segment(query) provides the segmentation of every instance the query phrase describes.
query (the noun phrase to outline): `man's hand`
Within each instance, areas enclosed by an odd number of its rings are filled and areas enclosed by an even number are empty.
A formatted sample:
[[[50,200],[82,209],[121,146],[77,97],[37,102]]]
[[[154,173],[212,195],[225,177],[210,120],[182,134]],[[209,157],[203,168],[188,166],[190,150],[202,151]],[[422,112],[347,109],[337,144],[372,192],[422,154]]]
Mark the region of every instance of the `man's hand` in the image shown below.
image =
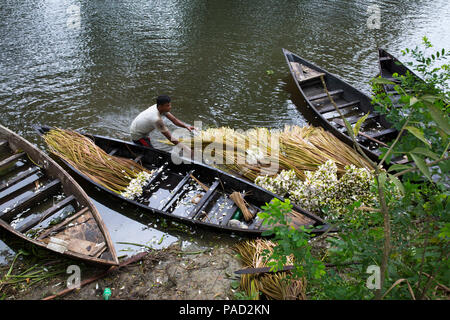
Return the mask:
[[[186,129],[187,129],[191,132],[195,130],[199,130],[193,126],[190,126],[186,125]]]
[[[173,114],[169,113],[167,113],[166,116],[169,120],[177,126],[180,127],[185,128],[190,131],[197,130],[195,127],[191,126],[185,124],[174,116]]]
[[[179,144],[179,141],[177,139],[173,137],[169,131],[162,132],[162,134],[171,142],[175,145]]]

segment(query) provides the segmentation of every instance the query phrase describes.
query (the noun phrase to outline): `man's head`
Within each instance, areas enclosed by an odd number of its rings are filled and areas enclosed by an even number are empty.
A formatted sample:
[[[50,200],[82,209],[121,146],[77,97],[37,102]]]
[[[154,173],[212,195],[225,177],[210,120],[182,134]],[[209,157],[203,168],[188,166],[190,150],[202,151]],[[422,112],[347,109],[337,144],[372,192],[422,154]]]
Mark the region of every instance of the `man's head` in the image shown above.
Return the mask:
[[[169,96],[165,95],[160,95],[162,96],[158,96],[156,100],[158,110],[162,113],[170,112],[171,108],[171,99]]]

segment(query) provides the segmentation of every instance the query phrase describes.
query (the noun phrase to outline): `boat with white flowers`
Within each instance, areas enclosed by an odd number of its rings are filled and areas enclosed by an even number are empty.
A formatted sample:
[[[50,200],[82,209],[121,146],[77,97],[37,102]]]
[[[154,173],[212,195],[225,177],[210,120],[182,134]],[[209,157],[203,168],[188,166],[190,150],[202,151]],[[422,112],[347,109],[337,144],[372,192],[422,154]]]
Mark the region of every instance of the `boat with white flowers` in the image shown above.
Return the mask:
[[[213,228],[234,233],[259,236],[265,231],[266,226],[258,215],[262,208],[274,198],[284,199],[250,182],[205,164],[191,160],[173,161],[173,154],[165,151],[146,147],[120,140],[96,135],[82,134],[88,138],[103,152],[112,158],[132,160],[138,165],[142,167],[147,174],[135,177],[124,191],[116,192],[107,187],[84,172],[59,155],[62,161],[76,174],[95,186],[119,199],[142,209],[152,214],[156,214],[185,223],[203,227]],[[328,230],[329,226],[323,219],[295,205],[289,215],[292,226],[300,230],[301,226],[314,228],[314,233],[319,234]],[[40,126],[36,130],[44,137],[53,129],[48,127]]]

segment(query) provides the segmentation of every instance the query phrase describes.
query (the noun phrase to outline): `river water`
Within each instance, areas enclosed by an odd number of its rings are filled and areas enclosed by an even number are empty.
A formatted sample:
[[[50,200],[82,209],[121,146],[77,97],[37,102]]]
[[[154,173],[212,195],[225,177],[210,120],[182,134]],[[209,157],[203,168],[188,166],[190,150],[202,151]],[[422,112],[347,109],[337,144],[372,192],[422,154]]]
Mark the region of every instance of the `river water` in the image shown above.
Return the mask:
[[[365,93],[370,94],[369,79],[377,74],[377,46],[401,57],[400,49],[417,46],[426,35],[436,47],[450,49],[450,2],[446,0],[423,1],[353,0],[280,1],[196,0],[109,0],[87,1],[61,0],[3,0],[0,7],[0,123],[45,149],[42,141],[33,131],[33,124],[45,124],[128,140],[128,126],[135,116],[153,103],[157,95],[166,94],[172,96],[172,113],[187,123],[202,121],[202,127],[228,126],[241,129],[259,126],[279,128],[287,124],[305,125],[307,121],[293,101],[296,94],[281,48],[285,48],[336,74]],[[91,190],[90,194],[96,202],[114,241],[144,243],[157,239],[155,246],[165,246],[176,240],[209,245],[198,240],[205,231],[177,232],[158,224],[158,218],[145,217],[137,210],[128,208]],[[9,237],[1,233],[0,250],[14,252]],[[371,5],[379,9],[379,28],[369,28],[368,23],[374,14]],[[227,235],[220,235],[224,242],[231,238]],[[118,244],[118,251],[128,249]]]

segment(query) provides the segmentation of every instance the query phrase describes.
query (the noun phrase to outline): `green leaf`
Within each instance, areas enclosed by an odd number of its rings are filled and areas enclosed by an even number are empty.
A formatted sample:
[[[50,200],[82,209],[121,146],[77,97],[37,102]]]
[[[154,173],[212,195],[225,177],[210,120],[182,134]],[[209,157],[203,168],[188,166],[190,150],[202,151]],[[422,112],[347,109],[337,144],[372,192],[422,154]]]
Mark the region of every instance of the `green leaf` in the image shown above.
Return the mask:
[[[443,140],[447,139],[448,135],[440,128],[436,126],[431,126],[431,128],[435,129],[441,137]]]
[[[394,183],[397,188],[398,188],[402,195],[405,195],[405,189],[403,185],[399,179],[393,175],[389,174],[388,175],[389,179]]]
[[[412,166],[403,164],[395,164],[391,166],[390,166],[388,170],[388,172],[404,170],[412,168]]]
[[[437,100],[442,99],[438,96],[429,94],[426,94],[422,96],[421,95],[420,100],[421,100],[425,102],[428,102],[432,104]]]
[[[450,135],[450,127],[449,118],[444,116],[444,114],[437,108],[434,105],[427,103],[426,104],[433,119],[440,128],[448,135]]]
[[[410,102],[410,106],[411,106],[418,102],[419,100],[419,99],[413,96],[410,98],[409,104]]]
[[[353,129],[354,136],[357,136],[359,132],[359,130],[362,124],[366,120],[369,115],[370,112],[368,112],[368,113],[359,119],[358,120],[354,126]]]
[[[430,143],[425,139],[424,134],[422,130],[416,127],[410,126],[406,126],[405,129],[407,130],[417,138],[423,142],[430,147],[431,147]]]
[[[374,84],[382,84],[391,85],[395,85],[395,83],[391,81],[384,78],[379,77],[377,78],[373,78],[372,81]]]
[[[378,183],[379,181],[380,185],[384,185],[386,181],[386,179],[387,177],[385,172],[382,172],[378,177]]]
[[[450,237],[450,223],[446,223],[440,230],[440,232],[438,236],[443,239],[449,239]]]
[[[439,158],[439,156],[435,153],[431,151],[432,150],[425,148],[417,147],[411,151],[409,152],[412,153],[419,154],[430,157],[431,158],[435,160],[438,160]]]
[[[235,280],[231,282],[230,287],[235,290],[239,288],[240,284],[239,281]]]
[[[410,155],[420,171],[431,181],[431,174],[428,167],[425,162],[421,157],[416,154],[412,153],[410,153]]]
[[[354,137],[353,133],[353,129],[351,125],[345,117],[343,117],[345,126],[346,126],[347,132],[352,135],[352,139]]]

